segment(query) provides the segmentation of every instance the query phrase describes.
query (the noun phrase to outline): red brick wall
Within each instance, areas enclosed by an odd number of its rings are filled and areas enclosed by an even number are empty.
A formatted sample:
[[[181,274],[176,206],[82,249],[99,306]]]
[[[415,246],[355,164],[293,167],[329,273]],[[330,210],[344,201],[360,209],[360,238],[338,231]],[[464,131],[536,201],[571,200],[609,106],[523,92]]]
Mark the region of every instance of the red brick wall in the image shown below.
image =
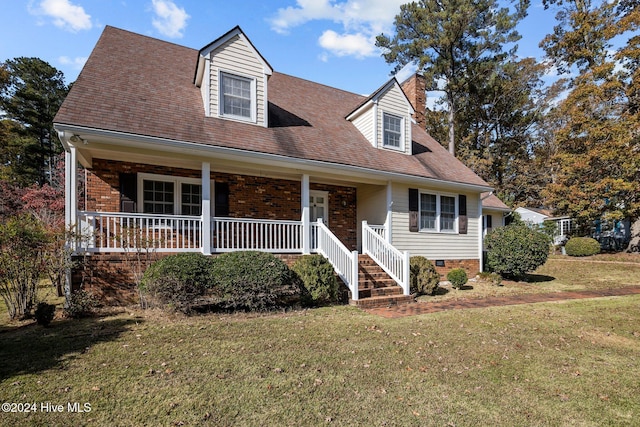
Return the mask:
[[[480,264],[479,260],[467,259],[469,260],[452,260],[446,259],[444,267],[440,267],[436,266],[436,271],[442,276],[442,280],[446,280],[447,273],[453,269],[457,268],[461,268],[465,270],[469,278],[475,277],[480,270]],[[435,265],[435,260],[431,260],[431,262]]]

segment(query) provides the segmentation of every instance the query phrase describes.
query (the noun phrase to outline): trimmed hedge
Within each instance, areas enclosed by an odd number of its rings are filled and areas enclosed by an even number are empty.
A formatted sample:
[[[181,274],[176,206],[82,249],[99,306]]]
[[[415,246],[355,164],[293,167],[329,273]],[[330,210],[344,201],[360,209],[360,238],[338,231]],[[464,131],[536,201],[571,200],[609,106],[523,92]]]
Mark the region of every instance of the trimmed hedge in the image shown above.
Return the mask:
[[[410,258],[410,291],[412,294],[425,295],[433,295],[438,287],[440,279],[440,276],[437,272],[433,264],[426,258],[422,256],[414,256]]]
[[[461,268],[455,268],[448,272],[447,276],[447,280],[450,282],[452,287],[458,289],[468,282],[468,278],[465,270]]]
[[[545,263],[548,257],[550,248],[550,238],[543,233],[533,229],[522,223],[514,223],[507,226],[497,228],[486,236],[485,243],[487,250],[487,265],[490,270],[497,273],[503,277],[508,277],[519,279],[523,277],[526,273],[534,270]]]
[[[190,312],[199,298],[203,296],[211,279],[210,271],[214,260],[200,253],[182,253],[162,258],[149,266],[145,272],[140,284],[140,289],[142,293],[150,297],[153,302],[170,305],[179,311]]]
[[[339,284],[336,278],[333,266],[330,263],[323,255],[316,254],[314,255],[305,255],[301,257],[292,265],[291,270],[298,276],[309,295],[310,302],[315,304],[332,303],[337,301],[338,295]]]
[[[211,281],[209,285],[209,290],[213,295],[218,297],[217,307],[228,310],[261,311],[293,305],[301,301],[304,292],[302,286],[293,273],[282,260],[269,253],[256,251],[229,252],[216,258],[211,269]]]
[[[569,239],[565,245],[565,250],[567,255],[577,257],[594,255],[600,253],[601,248],[599,243],[595,239],[588,237],[574,237]]]

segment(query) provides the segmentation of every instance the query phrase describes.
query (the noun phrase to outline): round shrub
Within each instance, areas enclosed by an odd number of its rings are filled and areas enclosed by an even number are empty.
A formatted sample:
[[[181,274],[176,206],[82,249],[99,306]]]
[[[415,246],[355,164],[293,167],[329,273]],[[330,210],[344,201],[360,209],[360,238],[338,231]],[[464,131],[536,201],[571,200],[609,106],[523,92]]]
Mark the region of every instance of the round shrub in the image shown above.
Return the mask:
[[[569,239],[565,245],[565,250],[567,255],[577,257],[594,255],[600,253],[600,244],[595,239],[588,237],[574,237]]]
[[[467,275],[465,270],[461,268],[455,268],[448,272],[447,276],[447,280],[450,282],[452,287],[458,289],[462,287],[463,285],[467,283],[468,279]]]
[[[163,304],[168,304],[180,311],[189,312],[205,292],[210,281],[210,272],[213,262],[211,258],[199,253],[181,253],[176,255],[170,255],[155,262],[147,268],[140,283],[140,290],[154,301]]]
[[[70,297],[67,300],[64,308],[65,314],[69,317],[74,318],[91,317],[99,306],[98,298],[94,295],[82,289],[80,289],[71,293]]]
[[[437,272],[433,264],[426,258],[422,256],[414,256],[410,258],[410,290],[412,294],[425,295],[433,295],[437,288],[440,280],[440,276]]]
[[[487,250],[487,265],[488,269],[504,277],[519,279],[523,277],[526,273],[534,270],[546,262],[550,248],[550,238],[543,233],[530,228],[524,224],[511,224],[504,227],[497,228],[486,236],[485,243]]]
[[[330,263],[324,256],[317,254],[315,255],[305,255],[301,257],[292,265],[291,269],[300,279],[309,296],[311,302],[316,304],[336,302],[338,298],[338,294],[339,284],[336,278],[333,266]]]
[[[54,318],[55,312],[55,305],[46,303],[45,302],[41,302],[37,304],[34,314],[37,323],[43,326],[48,326]]]
[[[216,258],[212,266],[210,288],[211,293],[219,298],[219,307],[223,309],[232,310],[240,309],[250,311],[259,311],[288,306],[299,302],[303,293],[301,285],[293,273],[282,260],[269,253],[254,251],[229,252]]]

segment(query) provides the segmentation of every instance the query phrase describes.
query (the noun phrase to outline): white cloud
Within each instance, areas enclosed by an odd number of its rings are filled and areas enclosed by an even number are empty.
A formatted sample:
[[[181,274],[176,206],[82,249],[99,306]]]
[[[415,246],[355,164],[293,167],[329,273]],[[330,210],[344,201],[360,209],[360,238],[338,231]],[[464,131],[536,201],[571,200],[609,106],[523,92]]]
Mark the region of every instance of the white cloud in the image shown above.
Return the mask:
[[[152,21],[153,26],[162,34],[171,38],[179,38],[183,36],[183,30],[185,29],[187,20],[190,16],[186,12],[184,8],[178,7],[172,0],[152,0],[152,5],[155,16]]]
[[[318,40],[319,44],[329,52],[338,56],[353,56],[359,58],[378,55],[379,51],[375,46],[375,36],[383,32],[390,32],[394,18],[400,12],[400,5],[404,4],[407,0],[297,0],[296,5],[279,9],[276,15],[270,21],[273,30],[284,35],[295,27],[299,26],[311,21],[330,21],[341,26],[343,31],[339,33],[330,29],[324,30]]]
[[[88,58],[86,57],[82,57],[70,58],[66,56],[62,56],[58,58],[58,60],[62,65],[68,65],[75,69],[79,70],[82,69]]]
[[[354,56],[357,58],[363,58],[367,56],[372,56],[377,55],[377,50],[375,46],[375,41],[369,37],[360,33],[352,34],[339,34],[332,30],[327,30],[320,36],[319,41],[320,46],[338,56]]]
[[[37,8],[33,8],[30,3],[28,8],[30,13],[36,15],[43,15],[51,17],[55,26],[71,32],[77,32],[83,30],[90,30],[93,26],[90,15],[86,13],[83,7],[73,4],[68,0],[42,0]]]

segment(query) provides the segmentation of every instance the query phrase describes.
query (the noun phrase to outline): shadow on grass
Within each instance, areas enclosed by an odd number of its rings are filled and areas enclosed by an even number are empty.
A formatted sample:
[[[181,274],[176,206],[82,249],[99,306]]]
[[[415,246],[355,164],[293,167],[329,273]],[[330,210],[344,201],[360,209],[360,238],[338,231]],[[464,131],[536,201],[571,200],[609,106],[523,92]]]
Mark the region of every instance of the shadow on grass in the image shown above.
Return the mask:
[[[98,317],[80,319],[67,319],[52,322],[49,327],[45,328],[35,323],[14,328],[4,328],[0,332],[0,381],[21,374],[35,374],[48,369],[59,367],[83,353],[93,345],[117,339],[122,333],[127,331],[131,325],[141,321],[140,319],[105,319]]]
[[[448,294],[450,291],[450,290],[441,286],[438,286],[433,294],[435,296],[439,296]]]
[[[526,274],[522,280],[523,281],[527,283],[537,283],[550,282],[557,279],[554,277],[545,275],[535,274]]]

